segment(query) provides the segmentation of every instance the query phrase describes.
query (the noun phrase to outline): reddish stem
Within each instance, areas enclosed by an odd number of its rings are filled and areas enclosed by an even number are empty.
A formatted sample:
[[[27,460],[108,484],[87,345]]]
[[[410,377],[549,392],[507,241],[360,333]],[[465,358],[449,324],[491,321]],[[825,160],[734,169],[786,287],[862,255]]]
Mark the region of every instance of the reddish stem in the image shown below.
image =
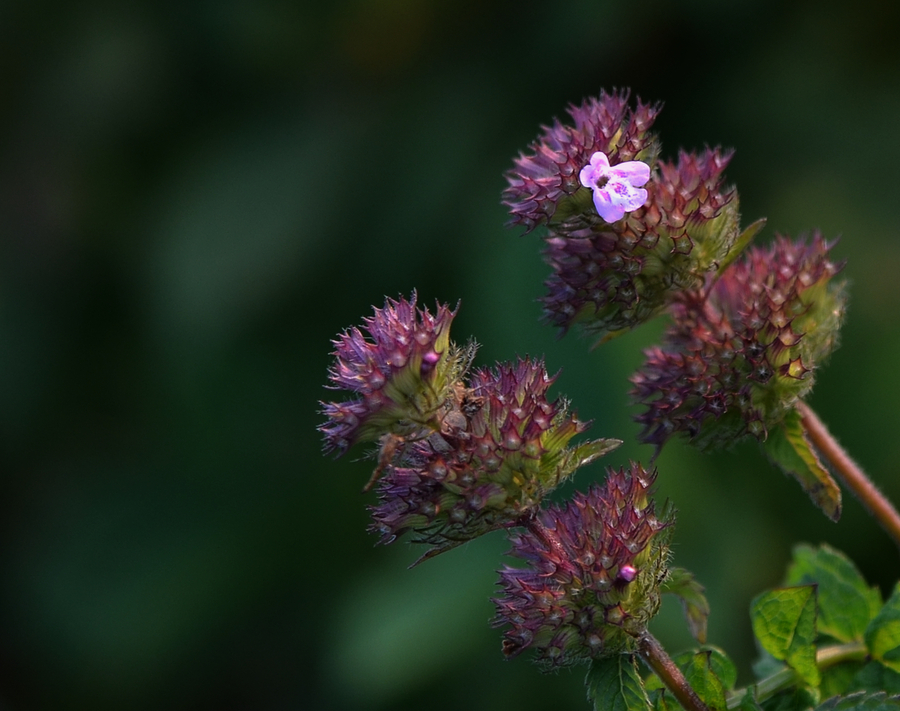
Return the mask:
[[[655,637],[646,630],[638,639],[639,653],[642,658],[651,668],[673,694],[684,709],[691,711],[709,711],[707,706],[690,686],[681,671],[668,655]]]
[[[801,423],[808,438],[817,451],[828,460],[834,471],[848,488],[867,509],[900,547],[900,515],[888,499],[881,493],[857,464],[853,462],[815,413],[804,402],[799,402],[796,408],[801,417]]]

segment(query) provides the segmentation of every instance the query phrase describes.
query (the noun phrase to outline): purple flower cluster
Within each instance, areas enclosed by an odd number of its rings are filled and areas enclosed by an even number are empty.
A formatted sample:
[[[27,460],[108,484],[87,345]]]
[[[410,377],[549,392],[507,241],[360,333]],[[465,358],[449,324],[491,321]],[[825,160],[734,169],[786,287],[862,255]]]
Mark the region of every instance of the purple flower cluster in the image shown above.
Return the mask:
[[[520,156],[509,174],[504,200],[512,215],[511,224],[521,224],[531,229],[540,224],[547,226],[545,259],[552,269],[543,303],[545,321],[565,331],[578,323],[588,334],[605,337],[636,326],[664,310],[682,290],[700,287],[705,274],[727,260],[740,232],[736,191],[723,185],[723,173],[732,154],[711,148],[697,154],[680,152],[676,162],[657,161],[658,141],[648,131],[660,108],[640,103],[630,110],[627,93],[604,94],[569,110],[575,122],[574,128],[556,122],[532,145],[530,154]]]
[[[363,329],[349,328],[334,341],[334,364],[329,372],[332,389],[348,391],[353,397],[345,402],[322,402],[322,412],[328,419],[319,429],[323,436],[325,450],[343,454],[352,445],[361,441],[376,441],[386,433],[408,435],[433,426],[459,375],[467,364],[466,356],[450,345],[449,330],[456,311],[439,304],[433,316],[426,308],[416,308],[416,293],[409,299],[387,300],[383,309],[374,309],[374,316],[364,319]]]
[[[453,425],[407,445],[384,472],[378,486],[379,504],[372,507],[373,529],[385,544],[412,530],[415,541],[433,546],[423,557],[428,557],[494,529],[511,525],[536,508],[544,496],[577,469],[617,445],[616,439],[590,442],[571,449],[566,447],[571,438],[589,427],[567,411],[565,402],[548,400],[547,391],[553,381],[542,362],[523,359],[514,364],[503,364],[494,369],[481,369],[473,373],[467,388],[461,389],[453,408]]]
[[[501,596],[494,600],[496,608],[495,627],[505,627],[503,649],[508,658],[530,649],[535,651],[538,661],[552,668],[630,650],[636,637],[659,607],[659,587],[667,572],[669,528],[674,521],[674,512],[668,505],[659,515],[649,494],[657,472],[647,472],[638,464],[632,464],[629,470],[609,471],[605,485],[592,487],[586,494],[577,493],[572,500],[561,506],[552,505],[537,515],[523,532],[511,532],[512,554],[528,563],[526,568],[505,567],[500,573]]]
[[[573,197],[582,188],[581,173],[596,153],[601,152],[609,165],[615,166],[624,162],[638,160],[652,164],[658,149],[654,136],[648,132],[661,107],[638,102],[636,109],[631,108],[627,90],[610,94],[603,92],[599,98],[591,98],[579,106],[571,105],[568,110],[574,125],[570,126],[555,120],[552,126],[544,127],[542,136],[530,146],[530,152],[521,154],[514,162],[514,168],[507,173],[508,187],[504,190],[503,199],[511,214],[510,225],[523,225],[529,231],[558,217],[557,211],[567,212]]]
[[[639,438],[660,448],[672,434],[682,432],[701,447],[728,444],[749,433],[761,440],[813,386],[815,369],[835,350],[845,306],[843,285],[830,282],[842,267],[828,258],[830,245],[816,232],[809,241],[778,237],[770,247],[754,247],[703,289],[684,294],[673,310],[674,320],[665,335],[665,346],[647,350],[645,365],[633,377],[633,398],[647,409],[635,419],[644,426]]]
[[[553,382],[542,361],[526,359],[466,374],[475,346],[460,350],[449,340],[449,327],[456,312],[438,303],[435,314],[417,308],[415,295],[409,300],[390,300],[359,328],[348,329],[335,342],[335,360],[329,374],[333,389],[343,389],[352,395],[348,401],[323,403],[322,413],[329,419],[320,427],[327,451],[345,452],[355,442],[379,442],[378,461],[370,484],[378,481],[378,504],[372,507],[373,529],[385,544],[410,531],[414,540],[432,546],[425,558],[491,530],[512,525],[537,507],[544,496],[580,467],[619,445],[619,440],[601,439],[569,447],[569,440],[589,427],[570,413],[564,400],[549,400],[546,393]]]

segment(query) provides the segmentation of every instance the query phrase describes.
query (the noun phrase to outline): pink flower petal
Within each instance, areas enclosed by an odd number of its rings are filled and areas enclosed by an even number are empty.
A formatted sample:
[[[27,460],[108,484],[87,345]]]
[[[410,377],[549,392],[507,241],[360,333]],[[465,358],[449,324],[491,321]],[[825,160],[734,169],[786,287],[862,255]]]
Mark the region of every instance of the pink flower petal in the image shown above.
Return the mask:
[[[617,221],[623,217],[625,213],[625,209],[620,204],[612,201],[609,191],[605,190],[594,190],[593,201],[599,215],[607,222],[612,223]]]
[[[610,165],[607,157],[605,153],[598,151],[591,155],[590,164],[595,170],[602,171],[604,174],[608,172]]]
[[[618,164],[609,169],[608,174],[613,177],[629,182],[633,186],[638,187],[642,186],[648,182],[650,178],[650,168],[648,164],[640,161],[627,161]]]
[[[612,203],[621,206],[626,211],[632,211],[642,206],[646,201],[648,196],[648,192],[641,188],[636,188],[624,181],[610,181],[607,185],[605,189],[609,194],[609,198]]]
[[[597,181],[596,172],[592,165],[586,165],[581,170],[579,174],[579,178],[582,186],[594,189]]]

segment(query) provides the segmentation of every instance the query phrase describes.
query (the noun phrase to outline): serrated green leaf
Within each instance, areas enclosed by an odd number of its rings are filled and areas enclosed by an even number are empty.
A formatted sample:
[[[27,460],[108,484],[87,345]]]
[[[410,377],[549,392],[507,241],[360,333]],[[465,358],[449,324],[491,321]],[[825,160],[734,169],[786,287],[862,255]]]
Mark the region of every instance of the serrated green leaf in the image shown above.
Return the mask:
[[[842,697],[831,698],[816,708],[816,711],[900,711],[900,697],[894,696],[888,696],[884,691],[873,693],[859,692]]]
[[[870,661],[856,675],[852,681],[852,685],[848,691],[863,691],[872,692],[882,690],[890,694],[900,694],[900,674],[877,661]]]
[[[719,275],[739,256],[750,243],[756,235],[765,225],[767,221],[766,218],[760,218],[746,227],[737,238],[731,249],[728,253],[725,259],[721,261],[717,270],[717,275]]]
[[[795,478],[814,504],[820,508],[824,514],[834,522],[841,518],[841,490],[832,478],[807,439],[800,421],[800,414],[795,410],[791,410],[780,425],[771,429],[768,439],[762,445],[767,457],[786,474]]]
[[[652,711],[651,705],[638,672],[635,659],[630,655],[616,655],[592,661],[585,681],[589,701],[593,704],[596,711]]]
[[[764,593],[753,600],[751,607],[752,626],[761,646],[775,658],[786,661],[809,686],[817,687],[821,681],[816,663],[816,649],[814,645],[816,633],[816,590],[814,585],[779,589]]]
[[[680,600],[690,633],[701,644],[706,643],[707,621],[710,611],[709,604],[704,595],[704,587],[694,578],[693,574],[682,568],[670,568],[668,577],[661,587],[661,593],[676,595]]]
[[[818,617],[817,624],[818,631],[843,642],[862,641],[868,624],[875,617],[882,605],[879,589],[868,586],[856,567],[844,554],[826,545],[816,548],[806,545],[798,545],[794,550],[792,563],[788,570],[786,584],[793,585],[817,584]]]
[[[709,645],[705,645],[699,649],[685,651],[673,657],[673,661],[684,672],[693,661],[696,655],[701,654],[708,657],[712,670],[721,681],[726,690],[732,690],[737,679],[737,670],[735,665],[729,657],[720,648]]]
[[[711,649],[693,654],[688,664],[682,669],[688,683],[696,693],[707,705],[713,711],[722,711],[726,709],[725,685],[716,672],[712,661],[713,653]],[[733,665],[720,652],[718,662],[724,657],[733,670]]]
[[[787,474],[795,478],[814,503],[833,521],[839,520],[841,513],[841,491],[819,459],[805,435],[799,413],[795,410],[791,410],[779,426],[772,428],[767,439],[763,444],[763,449],[769,459]]]
[[[898,583],[891,596],[868,626],[865,632],[865,641],[872,657],[891,669],[900,672],[900,583]]]

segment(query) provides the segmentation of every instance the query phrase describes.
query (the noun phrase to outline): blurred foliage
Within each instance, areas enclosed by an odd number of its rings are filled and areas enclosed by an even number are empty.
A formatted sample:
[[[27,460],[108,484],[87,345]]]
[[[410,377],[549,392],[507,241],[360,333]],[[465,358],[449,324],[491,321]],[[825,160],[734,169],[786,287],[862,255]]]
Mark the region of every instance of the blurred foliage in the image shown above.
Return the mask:
[[[479,339],[481,365],[523,354],[544,355],[583,418],[594,418],[593,435],[627,440],[605,463],[617,466],[652,453],[636,444],[626,379],[660,331],[656,323],[593,351],[574,335],[561,340],[537,322],[543,277],[538,238],[506,231],[499,195],[510,159],[570,102],[618,85],[667,104],[658,123],[665,155],[710,143],[737,148],[728,177],[740,187],[745,223],[764,215],[772,229],[793,233],[819,226],[848,261],[852,303],[841,349],[820,375],[811,404],[896,502],[900,453],[900,312],[897,166],[900,162],[900,7],[868,0],[855,3],[569,0],[553,5],[502,0],[341,0],[331,3],[248,0],[66,3],[38,0],[0,3],[0,507],[0,707],[12,709],[499,709],[586,708],[579,671],[544,677],[525,660],[503,663],[489,601],[505,541],[492,535],[407,572],[418,553],[403,545],[373,549],[361,488],[372,462],[322,458],[316,428],[332,337],[390,297],[418,289],[423,302],[463,300],[454,337]],[[869,580],[888,590],[898,575],[897,551],[857,503],[847,500],[842,522],[832,525],[750,444],[710,457],[673,442],[660,457],[660,496],[672,498],[680,511],[674,559],[706,585],[712,609],[708,638],[735,658],[744,684],[754,655],[748,610],[753,595],[777,583],[796,541],[827,542],[849,553]],[[677,605],[666,603],[654,630],[673,652],[691,643]],[[604,475],[596,464],[574,482],[579,489]]]

